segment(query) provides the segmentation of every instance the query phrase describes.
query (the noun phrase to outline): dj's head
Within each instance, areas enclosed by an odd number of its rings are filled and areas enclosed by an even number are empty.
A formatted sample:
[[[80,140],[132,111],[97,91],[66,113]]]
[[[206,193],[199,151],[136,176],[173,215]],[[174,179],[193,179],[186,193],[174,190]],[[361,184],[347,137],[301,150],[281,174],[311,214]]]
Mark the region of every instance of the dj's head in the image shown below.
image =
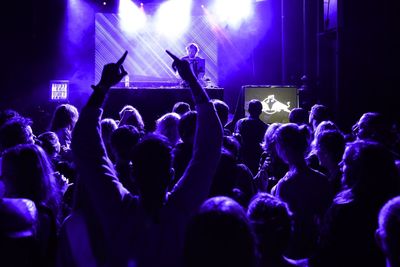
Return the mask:
[[[196,57],[199,51],[199,48],[197,44],[193,43],[189,43],[186,48],[187,54],[190,57],[188,58],[192,58]]]

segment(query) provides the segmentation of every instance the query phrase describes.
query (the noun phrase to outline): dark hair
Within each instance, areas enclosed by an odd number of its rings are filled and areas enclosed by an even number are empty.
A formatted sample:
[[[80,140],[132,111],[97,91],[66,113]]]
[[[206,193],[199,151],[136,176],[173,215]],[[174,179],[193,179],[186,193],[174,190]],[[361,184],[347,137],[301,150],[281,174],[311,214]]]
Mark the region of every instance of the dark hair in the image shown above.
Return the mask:
[[[167,187],[172,179],[171,174],[172,162],[171,147],[167,138],[161,135],[153,134],[147,134],[134,148],[132,154],[133,174],[134,178],[137,183],[143,203],[147,211],[151,213],[157,213],[157,209],[161,208],[165,199],[166,191]]]
[[[38,139],[37,142],[44,150],[50,156],[55,154],[60,153],[60,145],[59,140],[57,134],[51,131],[47,131],[39,135],[37,139]]]
[[[347,145],[343,158],[343,163],[345,166],[342,180],[346,189],[338,195],[338,200],[342,200],[346,201],[356,199],[361,199],[373,203],[383,204],[382,201],[386,201],[393,196],[400,194],[400,184],[399,173],[392,153],[385,147],[381,144],[369,141],[356,141]]]
[[[228,120],[229,112],[229,107],[224,101],[217,99],[212,99],[211,102],[213,103],[216,110],[219,118],[221,122],[222,126],[225,126]]]
[[[309,120],[309,116],[308,111],[303,108],[295,108],[291,110],[289,114],[289,122],[294,123],[300,125],[304,124],[308,124]]]
[[[299,155],[303,156],[308,152],[309,144],[308,142],[309,138],[309,132],[306,126],[299,126],[296,124],[290,123],[286,123],[288,124],[284,124],[277,129],[275,133],[276,137],[276,143],[280,145],[280,147],[286,150],[290,151],[291,155],[295,154],[299,156]]]
[[[22,144],[9,149],[4,152],[2,160],[2,174],[6,187],[6,193],[7,197],[22,198],[26,198],[34,201],[37,206],[44,205],[52,210],[56,219],[59,214],[60,209],[61,193],[55,178],[49,161],[45,153],[41,147],[31,144]]]
[[[261,101],[260,101],[256,99],[251,99],[248,105],[248,111],[250,115],[250,116],[254,117],[258,117],[262,112],[263,107]]]
[[[139,141],[140,137],[140,133],[136,127],[131,125],[123,125],[118,128],[111,133],[110,143],[114,154],[120,158],[129,159],[133,148]]]
[[[178,128],[179,134],[183,142],[188,142],[192,139],[194,138],[195,130],[196,130],[197,112],[195,111],[189,111],[182,116],[179,122]]]
[[[332,159],[333,160],[338,163],[341,161],[345,149],[346,143],[344,135],[340,132],[336,130],[326,130],[328,131],[324,131],[316,136],[317,137],[316,142],[316,149],[319,149],[324,148],[325,151],[329,151],[329,155]]]
[[[32,125],[32,121],[28,118],[23,117],[17,116],[10,119],[0,127],[0,151],[10,148],[19,144],[25,144],[30,142],[31,134],[28,132],[27,127]]]
[[[254,266],[255,262],[255,249],[254,238],[248,221],[245,212],[241,206],[231,198],[221,196],[208,199],[204,202],[199,211],[191,220],[187,228],[184,247],[184,258],[185,266],[190,267],[202,267],[206,266],[211,267],[228,266],[233,267]]]
[[[276,255],[274,254],[282,255],[288,246],[291,234],[293,221],[292,220],[292,215],[286,203],[267,193],[259,193],[254,196],[249,205],[247,213],[248,217],[256,235],[259,252],[264,255]]]
[[[176,112],[177,113],[181,116],[182,116],[187,112],[191,110],[190,105],[188,103],[184,102],[178,102],[176,103],[175,103],[173,107],[172,112]]]

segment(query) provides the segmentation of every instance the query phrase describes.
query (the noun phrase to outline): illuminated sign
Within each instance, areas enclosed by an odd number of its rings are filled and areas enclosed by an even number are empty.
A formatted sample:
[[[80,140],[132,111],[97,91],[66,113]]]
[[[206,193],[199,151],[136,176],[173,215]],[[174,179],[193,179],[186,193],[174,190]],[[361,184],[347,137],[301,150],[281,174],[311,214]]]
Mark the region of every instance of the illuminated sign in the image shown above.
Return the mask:
[[[54,101],[67,100],[68,100],[69,86],[69,81],[67,80],[53,80],[51,81],[50,82],[50,100]]]

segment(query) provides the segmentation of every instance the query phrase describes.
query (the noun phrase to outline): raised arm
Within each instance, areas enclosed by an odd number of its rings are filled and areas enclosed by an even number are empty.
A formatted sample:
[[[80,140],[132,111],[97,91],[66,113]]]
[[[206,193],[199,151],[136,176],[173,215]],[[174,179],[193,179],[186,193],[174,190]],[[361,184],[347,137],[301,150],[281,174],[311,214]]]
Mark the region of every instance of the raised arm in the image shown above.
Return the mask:
[[[118,205],[128,193],[127,191],[118,180],[116,173],[111,162],[107,156],[101,135],[100,123],[102,111],[101,107],[108,91],[110,87],[119,82],[126,73],[122,66],[122,64],[126,56],[127,52],[121,58],[117,63],[105,64],[102,74],[101,80],[96,86],[92,86],[93,91],[87,103],[82,110],[79,118],[73,132],[72,141],[72,150],[78,173],[78,185],[82,184],[85,188],[97,214],[99,215],[103,222],[107,222],[107,218],[117,213],[120,205]]]
[[[209,189],[218,164],[221,152],[222,140],[223,133],[221,124],[217,115],[214,107],[205,91],[200,85],[191,70],[188,62],[180,59],[168,51],[166,51],[174,60],[172,67],[177,70],[182,78],[189,84],[196,107],[197,117],[196,130],[192,157],[190,162],[183,175],[174,188],[171,194],[170,201],[171,201],[186,212],[192,212],[199,207],[202,202],[209,196]]]

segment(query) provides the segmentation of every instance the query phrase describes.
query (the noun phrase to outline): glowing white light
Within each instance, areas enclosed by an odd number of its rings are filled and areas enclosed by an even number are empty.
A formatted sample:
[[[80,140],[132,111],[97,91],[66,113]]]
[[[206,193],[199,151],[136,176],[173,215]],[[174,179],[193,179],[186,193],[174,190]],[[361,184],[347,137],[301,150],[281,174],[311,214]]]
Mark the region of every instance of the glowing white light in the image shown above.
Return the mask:
[[[157,32],[164,35],[168,37],[174,38],[184,33],[188,28],[190,24],[191,15],[192,1],[190,0],[169,0],[161,5],[158,10],[156,16],[156,26]]]
[[[235,28],[239,28],[242,22],[246,19],[253,15],[253,7],[252,0],[216,0],[211,8],[211,11],[221,24],[233,26],[231,27]]]
[[[118,13],[120,20],[121,28],[124,32],[129,33],[133,33],[137,32],[142,29],[143,29],[146,24],[146,16],[143,9],[139,7],[130,0],[120,0],[119,5],[119,9]]]

